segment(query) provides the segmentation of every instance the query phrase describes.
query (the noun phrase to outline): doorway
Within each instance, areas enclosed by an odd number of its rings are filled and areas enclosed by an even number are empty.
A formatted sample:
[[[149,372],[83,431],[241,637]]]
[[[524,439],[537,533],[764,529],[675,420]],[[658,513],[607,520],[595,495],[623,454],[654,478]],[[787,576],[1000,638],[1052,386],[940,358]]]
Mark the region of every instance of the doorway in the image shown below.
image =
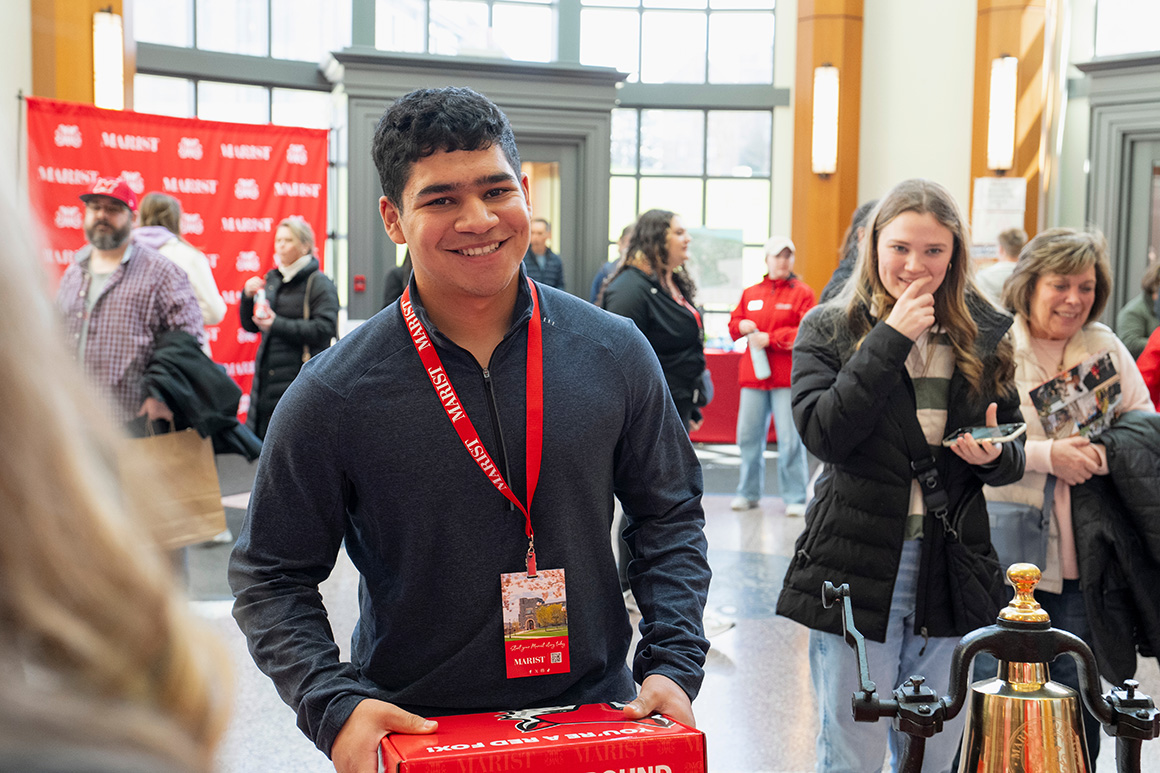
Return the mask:
[[[1138,138],[1130,143],[1124,217],[1120,241],[1122,260],[1115,266],[1115,306],[1117,310],[1141,292],[1141,279],[1151,260],[1160,253],[1160,136]]]
[[[547,249],[560,255],[565,268],[564,285],[568,290],[567,266],[568,262],[557,238],[557,231],[562,228],[560,196],[561,192],[561,183],[558,162],[539,162],[522,160],[521,171],[528,177],[531,214],[535,225],[535,220],[542,219],[548,223],[548,234]]]
[[[566,291],[586,298],[585,276],[589,282],[591,278],[584,256],[579,254],[582,248],[578,230],[582,221],[582,183],[579,173],[579,149],[577,144],[520,140],[519,145],[522,172],[528,176],[532,214],[532,218],[543,218],[549,222],[551,230],[550,248],[560,256],[563,264]]]
[[[1113,325],[1117,314],[1126,302],[1141,292],[1140,282],[1147,265],[1150,246],[1160,244],[1160,183],[1157,179],[1160,155],[1160,57],[1154,51],[1141,54],[1101,58],[1076,65],[1086,76],[1090,109],[1086,220],[1088,224],[1102,229],[1107,237],[1113,269],[1112,295],[1101,321]]]

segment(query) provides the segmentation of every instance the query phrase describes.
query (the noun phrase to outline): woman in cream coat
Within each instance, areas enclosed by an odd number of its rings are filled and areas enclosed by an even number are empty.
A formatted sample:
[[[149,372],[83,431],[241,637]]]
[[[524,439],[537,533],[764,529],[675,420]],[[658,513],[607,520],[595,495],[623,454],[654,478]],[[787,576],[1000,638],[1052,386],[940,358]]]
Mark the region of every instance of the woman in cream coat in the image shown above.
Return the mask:
[[[1115,412],[1154,411],[1148,390],[1128,349],[1105,324],[1098,322],[1111,291],[1111,276],[1106,242],[1101,234],[1058,228],[1042,232],[1026,245],[1003,292],[1003,305],[1016,315],[1012,330],[1015,350],[1016,379],[1026,426],[1026,470],[1021,482],[984,490],[988,500],[1043,506],[1048,475],[1056,476],[1046,559],[1035,597],[1051,617],[1053,626],[1070,631],[1092,644],[1082,596],[1071,513],[1071,487],[1108,472],[1105,447],[1078,434],[1060,438],[1048,437],[1029,395],[1033,389],[1100,352],[1109,352],[1120,378],[1121,401]],[[1065,655],[1052,664],[1052,679],[1077,688],[1075,661]],[[1085,731],[1092,760],[1099,754],[1099,726],[1090,715],[1085,715]]]

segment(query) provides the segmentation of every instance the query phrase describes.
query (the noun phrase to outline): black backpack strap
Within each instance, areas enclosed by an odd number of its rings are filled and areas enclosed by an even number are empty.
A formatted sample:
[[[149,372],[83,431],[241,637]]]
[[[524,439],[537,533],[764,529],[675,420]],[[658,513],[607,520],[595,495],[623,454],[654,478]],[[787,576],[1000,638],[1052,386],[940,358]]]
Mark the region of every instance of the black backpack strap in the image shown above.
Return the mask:
[[[948,520],[949,498],[939,476],[936,463],[917,417],[917,408],[911,389],[907,387],[906,392],[909,399],[901,401],[898,415],[913,474],[918,481],[928,513],[938,519],[949,536],[958,537]]]

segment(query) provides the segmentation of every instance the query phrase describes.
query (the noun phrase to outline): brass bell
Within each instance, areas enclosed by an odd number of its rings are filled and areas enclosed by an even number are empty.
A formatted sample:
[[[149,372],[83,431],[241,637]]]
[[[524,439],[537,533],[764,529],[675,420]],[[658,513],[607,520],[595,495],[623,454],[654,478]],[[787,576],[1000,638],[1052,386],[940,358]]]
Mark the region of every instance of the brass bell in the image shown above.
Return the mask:
[[[1050,681],[1048,664],[1044,662],[1017,662],[1001,659],[997,677],[972,683],[959,773],[1085,773],[1090,770],[1078,694],[1069,687]],[[1033,591],[1041,576],[1040,570],[1032,564],[1013,564],[1006,573],[1016,590],[1013,600],[999,615],[998,626],[1013,630],[1042,630],[1050,628],[1050,617],[1033,598]]]

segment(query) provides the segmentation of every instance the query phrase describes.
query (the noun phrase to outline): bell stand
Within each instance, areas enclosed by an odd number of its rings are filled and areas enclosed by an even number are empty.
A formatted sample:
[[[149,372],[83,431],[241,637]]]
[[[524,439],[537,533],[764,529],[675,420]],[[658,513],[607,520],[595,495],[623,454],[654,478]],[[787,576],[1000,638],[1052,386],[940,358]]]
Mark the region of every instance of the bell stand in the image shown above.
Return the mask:
[[[1040,609],[1031,594],[1041,572],[1032,564],[1013,564],[1007,574],[1016,588],[1016,596],[993,625],[967,633],[954,648],[950,669],[949,694],[941,697],[925,684],[924,676],[914,675],[893,691],[890,699],[879,698],[875,684],[870,678],[864,637],[855,626],[849,586],[823,582],[822,602],[825,609],[841,602],[844,639],[856,652],[860,689],[852,695],[853,720],[873,723],[884,717],[891,718],[894,729],[903,733],[901,773],[921,773],[926,739],[942,731],[944,722],[958,715],[965,703],[970,687],[970,665],[977,654],[987,651],[1003,662],[1048,663],[1064,652],[1076,660],[1083,702],[1108,735],[1116,738],[1116,756],[1118,773],[1140,773],[1142,741],[1160,737],[1160,713],[1149,696],[1137,691],[1138,682],[1126,679],[1122,689],[1112,689],[1106,696],[1101,694],[1098,667],[1090,648],[1074,634],[1051,627],[1046,613],[1029,611]]]

